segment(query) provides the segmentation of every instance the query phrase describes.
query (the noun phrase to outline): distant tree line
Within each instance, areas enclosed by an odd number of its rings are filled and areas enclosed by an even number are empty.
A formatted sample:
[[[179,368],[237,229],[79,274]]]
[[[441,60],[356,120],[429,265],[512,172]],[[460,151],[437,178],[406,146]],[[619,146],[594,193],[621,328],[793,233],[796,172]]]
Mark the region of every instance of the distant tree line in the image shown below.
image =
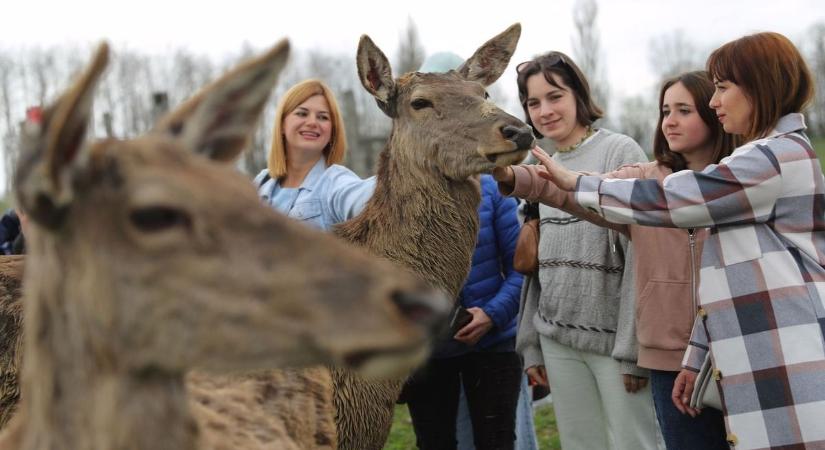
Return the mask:
[[[181,48],[169,54],[153,55],[127,48],[116,48],[110,68],[97,92],[92,133],[96,136],[132,137],[145,132],[168,106],[181,102],[226,69],[254,53],[254,49],[245,45],[236,53],[217,61]],[[282,75],[244,157],[239,163],[240,169],[253,174],[265,167],[277,98],[290,86],[303,79],[312,77],[324,80],[338,96],[348,136],[349,154],[346,164],[361,175],[372,174],[376,158],[389,134],[390,122],[375,105],[373,98],[360,86],[352,55],[313,50],[294,51],[289,64]],[[8,191],[16,161],[19,127],[28,107],[46,104],[64,87],[73,74],[81,68],[89,53],[87,48],[61,46],[46,48],[0,49],[0,142]],[[603,121],[603,125],[632,137],[649,150],[657,117],[657,87],[648,93],[622,98],[611,97],[598,23],[598,4],[596,0],[577,0],[573,10],[574,33],[572,39],[573,57],[589,79],[598,103],[611,112]],[[680,30],[651,39],[649,46],[651,67],[660,79],[685,71],[701,69],[711,49],[698,47]],[[817,84],[817,97],[808,114],[809,131],[814,135],[825,135],[825,22],[813,26],[804,36],[807,41],[798,43],[806,54]],[[418,68],[425,58],[415,22],[410,19],[399,33],[399,45],[392,64],[397,75]],[[495,84],[490,93],[494,101],[505,105],[518,99],[509,99]]]
[[[91,133],[96,136],[133,137],[145,132],[168,107],[186,99],[225,70],[256,52],[251,47],[245,46],[236,53],[217,61],[182,48],[165,55],[153,55],[127,48],[116,48],[107,73],[103,78],[95,98],[94,122],[91,126]],[[277,99],[292,85],[305,78],[320,78],[337,94],[345,121],[349,147],[347,165],[363,176],[372,173],[376,158],[390,132],[390,121],[375,105],[373,97],[362,88],[356,72],[353,56],[316,50],[294,51],[266,108],[248,149],[239,163],[240,169],[253,175],[265,167]],[[91,50],[85,48],[59,46],[47,48],[0,49],[0,141],[7,184],[4,189],[9,192],[13,169],[16,165],[20,126],[28,108],[48,104],[83,66]],[[414,23],[410,20],[400,34],[401,40],[394,66],[403,71],[414,70],[423,62],[424,52]]]

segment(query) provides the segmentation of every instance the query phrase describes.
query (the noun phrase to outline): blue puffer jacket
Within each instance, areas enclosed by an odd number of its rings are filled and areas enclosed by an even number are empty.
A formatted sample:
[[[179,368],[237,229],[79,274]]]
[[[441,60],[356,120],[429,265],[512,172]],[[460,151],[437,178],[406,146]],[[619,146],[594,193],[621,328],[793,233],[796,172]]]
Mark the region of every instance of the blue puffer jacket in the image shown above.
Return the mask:
[[[472,259],[472,267],[464,286],[460,294],[461,301],[464,307],[481,307],[492,320],[495,326],[474,346],[479,349],[487,348],[515,336],[520,293],[523,279],[523,275],[513,270],[513,255],[520,228],[517,215],[517,203],[515,199],[504,197],[500,194],[495,180],[489,175],[481,175],[482,199],[479,208],[480,226],[477,244]]]

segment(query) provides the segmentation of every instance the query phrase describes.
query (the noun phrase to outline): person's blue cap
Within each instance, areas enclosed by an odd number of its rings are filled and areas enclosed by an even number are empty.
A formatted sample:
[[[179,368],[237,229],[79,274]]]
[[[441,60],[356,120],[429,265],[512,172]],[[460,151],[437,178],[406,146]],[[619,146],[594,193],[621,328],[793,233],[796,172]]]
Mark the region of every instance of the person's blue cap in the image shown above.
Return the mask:
[[[424,73],[442,73],[457,69],[465,60],[453,52],[435,52],[425,59],[418,71]]]

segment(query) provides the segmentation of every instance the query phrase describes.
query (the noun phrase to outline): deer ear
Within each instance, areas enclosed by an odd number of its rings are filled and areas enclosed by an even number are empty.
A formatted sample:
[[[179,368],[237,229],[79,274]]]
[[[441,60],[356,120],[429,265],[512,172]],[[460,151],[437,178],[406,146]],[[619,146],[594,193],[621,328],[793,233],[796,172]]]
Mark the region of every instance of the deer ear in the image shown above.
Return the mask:
[[[286,64],[289,52],[289,42],[284,39],[265,54],[242,64],[209,85],[158,121],[154,128],[155,132],[167,133],[179,138],[189,148],[214,160],[226,162],[235,160],[244,148],[255,126],[281,71]]]
[[[55,229],[62,223],[73,197],[71,172],[78,162],[84,160],[84,139],[91,114],[94,89],[108,62],[109,48],[106,43],[101,43],[96,51],[90,63],[73,85],[56,102],[45,108],[38,123],[26,123],[21,134],[21,156],[15,179],[15,187],[20,206],[33,220],[50,229]]]
[[[373,95],[384,113],[391,117],[395,117],[395,86],[389,61],[384,54],[366,34],[361,36],[357,52],[357,67],[360,80],[365,89]]]
[[[514,52],[521,33],[521,24],[516,23],[503,32],[483,44],[457,71],[466,79],[476,81],[488,86],[497,80],[505,70]]]

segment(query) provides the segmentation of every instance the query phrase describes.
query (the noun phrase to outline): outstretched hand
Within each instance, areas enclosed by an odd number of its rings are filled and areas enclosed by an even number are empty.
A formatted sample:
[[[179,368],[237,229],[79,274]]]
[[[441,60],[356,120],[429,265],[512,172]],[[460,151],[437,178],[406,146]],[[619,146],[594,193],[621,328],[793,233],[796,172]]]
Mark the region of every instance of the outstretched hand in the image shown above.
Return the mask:
[[[568,191],[574,191],[580,174],[564,167],[556,162],[540,147],[537,146],[532,149],[532,153],[547,170],[538,172],[539,176],[550,181],[563,190]]]

